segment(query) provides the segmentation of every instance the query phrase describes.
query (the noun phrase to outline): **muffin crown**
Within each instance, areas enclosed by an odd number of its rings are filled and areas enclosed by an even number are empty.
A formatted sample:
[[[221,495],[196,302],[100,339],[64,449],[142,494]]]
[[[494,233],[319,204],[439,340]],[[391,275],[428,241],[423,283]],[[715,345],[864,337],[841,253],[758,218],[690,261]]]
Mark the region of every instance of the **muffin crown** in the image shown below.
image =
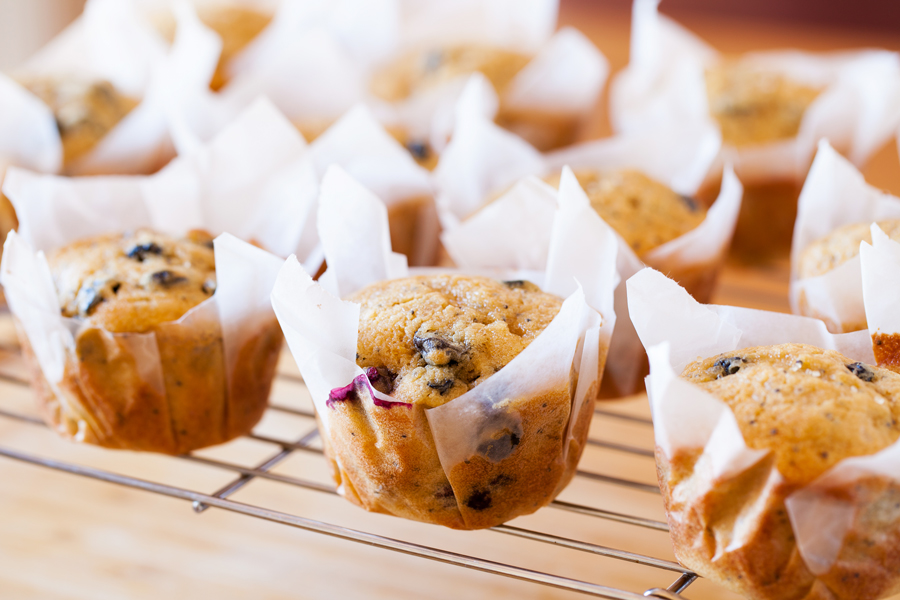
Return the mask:
[[[192,232],[183,240],[145,229],[130,233],[104,235],[81,240],[56,251],[47,258],[53,275],[63,316],[80,319],[114,333],[121,332],[142,333],[161,323],[177,320],[189,310],[214,294],[216,287],[215,262],[211,237],[203,232]]]
[[[779,472],[791,483],[805,484],[813,480],[844,458],[873,454],[887,447],[900,437],[900,375],[889,370],[851,360],[839,353],[802,344],[784,344],[742,349],[694,362],[686,367],[682,376],[726,403],[733,412],[745,441],[750,448],[772,450]]]

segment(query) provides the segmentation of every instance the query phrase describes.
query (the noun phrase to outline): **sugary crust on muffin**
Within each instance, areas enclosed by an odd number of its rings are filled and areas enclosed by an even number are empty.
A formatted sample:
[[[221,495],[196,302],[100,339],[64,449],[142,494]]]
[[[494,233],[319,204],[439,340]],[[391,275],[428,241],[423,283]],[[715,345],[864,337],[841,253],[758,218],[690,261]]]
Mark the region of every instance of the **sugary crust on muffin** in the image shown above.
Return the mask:
[[[103,235],[78,241],[54,252],[48,258],[64,316],[83,319],[88,325],[112,332],[142,333],[153,329],[156,325],[176,320],[211,296],[216,287],[214,254],[209,236],[201,232],[192,232],[189,239],[178,239],[148,230],[139,230],[132,233]]]
[[[138,101],[121,94],[108,81],[90,81],[72,77],[43,77],[23,80],[21,84],[49,106],[55,117],[62,141],[64,158],[66,164],[88,153],[137,105]]]
[[[810,244],[801,254],[798,267],[798,274],[800,278],[807,278],[820,276],[840,266],[858,255],[861,241],[871,244],[871,223],[854,223],[839,228]],[[900,241],[900,219],[877,221],[878,226],[892,239]]]
[[[799,130],[805,111],[822,91],[795,81],[784,75],[734,60],[726,60],[707,69],[705,76],[710,113],[720,126],[724,143],[739,146],[769,142],[795,137]]]
[[[631,247],[639,256],[694,229],[705,219],[706,210],[691,198],[680,195],[664,185],[635,170],[625,169],[602,171],[586,169],[575,170],[576,178],[588,196],[592,207]],[[559,187],[560,174],[545,177],[546,183]]]
[[[529,282],[500,282],[486,278],[455,275],[436,275],[388,281],[367,287],[348,299],[361,305],[357,363],[361,366],[378,368],[386,387],[382,391],[403,402],[431,407],[439,406],[465,393],[498,371],[522,351],[555,317],[563,301],[557,297],[543,292]]]
[[[475,45],[458,45],[439,48],[431,48],[416,50],[403,55],[376,73],[371,82],[370,88],[373,94],[386,101],[400,101],[421,90],[433,87],[460,76],[480,71],[501,94],[515,76],[530,60],[528,56],[499,48]]]
[[[780,473],[789,484],[804,484],[812,481],[844,458],[874,454],[900,438],[900,375],[889,370],[856,362],[838,353],[800,344],[784,344],[744,349],[708,358],[688,365],[682,376],[724,402],[732,409],[747,445],[752,448],[770,450]]]

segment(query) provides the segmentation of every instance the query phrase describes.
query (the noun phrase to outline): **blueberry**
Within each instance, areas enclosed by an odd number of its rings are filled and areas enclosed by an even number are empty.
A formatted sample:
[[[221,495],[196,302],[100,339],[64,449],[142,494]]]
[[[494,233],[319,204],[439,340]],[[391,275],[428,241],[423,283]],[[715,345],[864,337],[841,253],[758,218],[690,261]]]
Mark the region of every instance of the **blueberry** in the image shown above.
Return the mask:
[[[722,377],[735,374],[740,370],[742,364],[746,362],[742,357],[726,357],[720,359],[715,362],[714,367],[721,370],[723,372],[717,377]]]
[[[474,510],[481,511],[490,508],[492,503],[491,495],[489,490],[476,490],[466,501],[466,506]]]
[[[455,382],[451,379],[446,379],[439,382],[434,382],[428,383],[428,387],[437,391],[442,395],[445,395],[453,386]]]
[[[148,255],[161,255],[163,251],[161,247],[154,242],[150,242],[134,246],[127,254],[129,258],[134,259],[142,263]]]
[[[455,361],[459,361],[465,353],[466,350],[464,345],[456,344],[432,332],[422,334],[416,333],[412,341],[418,351],[427,364],[434,366],[443,366]]]
[[[153,282],[163,287],[171,287],[178,284],[186,282],[187,278],[168,270],[164,270],[152,274],[151,278]]]
[[[85,316],[89,316],[105,299],[100,291],[92,286],[86,288],[82,288],[78,295],[79,296],[78,305],[80,313]]]
[[[872,382],[875,376],[874,372],[866,365],[860,362],[855,362],[846,366],[850,372],[864,382]]]

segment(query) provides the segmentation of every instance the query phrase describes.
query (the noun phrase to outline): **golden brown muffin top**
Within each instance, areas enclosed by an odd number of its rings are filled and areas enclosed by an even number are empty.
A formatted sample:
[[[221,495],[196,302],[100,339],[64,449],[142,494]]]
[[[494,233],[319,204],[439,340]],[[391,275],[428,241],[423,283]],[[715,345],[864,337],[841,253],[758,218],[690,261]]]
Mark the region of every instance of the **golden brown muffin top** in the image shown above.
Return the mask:
[[[64,157],[66,163],[85,155],[137,105],[137,101],[121,94],[108,81],[89,81],[73,77],[44,77],[22,80],[22,85],[48,105],[55,117],[62,141]]]
[[[887,447],[900,437],[900,375],[887,369],[856,362],[836,352],[801,344],[785,344],[751,348],[727,353],[694,362],[685,368],[682,377],[702,388],[727,404],[733,411],[744,439],[750,448],[772,450],[779,472],[791,483],[804,484],[813,480],[844,458],[873,454]]]
[[[739,146],[775,141],[795,137],[799,131],[803,116],[806,110],[822,90],[798,83],[781,74],[734,60],[726,60],[708,69],[705,74],[708,101],[711,114],[720,126],[724,143]]]
[[[63,316],[82,319],[91,325],[116,333],[127,332],[143,334],[159,324],[176,320],[212,295],[216,287],[215,266],[212,238],[204,232],[190,232],[186,239],[179,239],[144,229],[132,233],[103,235],[81,240],[57,250],[47,257],[57,291]]]
[[[573,172],[588,197],[592,207],[629,245],[640,256],[694,229],[705,219],[706,210],[691,198],[678,194],[666,186],[635,170],[625,169],[603,171],[580,169]],[[561,175],[557,174],[543,180],[558,189]]]
[[[459,76],[480,72],[492,83],[498,93],[502,93],[516,75],[531,59],[527,56],[499,48],[475,45],[459,45],[446,47],[417,50],[401,56],[375,74],[371,82],[371,93],[384,100],[393,102],[403,100],[419,90],[435,86]]]
[[[840,266],[858,255],[861,241],[871,244],[871,223],[856,223],[843,226],[835,230],[809,245],[802,253],[799,260],[798,273],[800,278],[815,277],[826,273]],[[878,221],[878,225],[891,239],[900,241],[900,219]]]
[[[469,391],[505,366],[548,326],[559,311],[563,300],[526,281],[501,282],[487,278],[456,275],[429,275],[380,282],[367,287],[347,299],[361,305],[357,355],[357,364],[363,368],[374,367],[380,376],[372,383],[376,388],[402,402],[433,407],[439,406]]]

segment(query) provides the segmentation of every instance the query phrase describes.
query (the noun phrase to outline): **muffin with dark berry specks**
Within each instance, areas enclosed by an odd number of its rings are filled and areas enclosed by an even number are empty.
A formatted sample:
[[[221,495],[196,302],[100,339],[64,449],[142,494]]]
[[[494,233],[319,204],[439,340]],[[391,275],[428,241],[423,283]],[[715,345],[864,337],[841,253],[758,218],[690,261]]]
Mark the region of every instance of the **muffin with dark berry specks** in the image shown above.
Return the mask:
[[[709,68],[704,75],[710,115],[720,128],[724,145],[750,151],[770,145],[789,142],[797,138],[807,111],[823,90],[792,78],[787,75],[740,60],[724,60]],[[735,248],[742,257],[751,261],[758,261],[789,249],[794,224],[797,212],[797,202],[803,181],[792,177],[774,177],[758,176],[751,178],[742,176],[744,186],[744,197],[735,235]]]
[[[20,337],[31,367],[44,419],[58,432],[77,441],[115,448],[176,454],[227,441],[249,431],[262,415],[265,408],[282,339],[274,318],[239,349],[237,363],[230,374],[226,366],[222,331],[215,303],[205,303],[216,294],[216,270],[212,238],[203,231],[193,231],[180,239],[148,230],[129,233],[104,235],[81,240],[50,253],[47,258],[59,300],[61,314],[71,322],[75,344],[66,357],[62,381],[51,386],[34,358],[26,335]]]
[[[871,243],[871,224],[867,222],[844,225],[808,245],[800,255],[797,267],[797,276],[801,279],[819,277],[841,266],[859,255],[861,242]],[[805,291],[801,291],[798,299],[800,314],[825,320],[831,330],[842,332],[851,332],[868,328],[867,321],[849,319],[843,322],[834,322],[830,319],[824,317],[811,307],[806,297]],[[892,239],[896,241],[900,240],[900,218],[876,222],[878,226]]]
[[[53,112],[62,141],[64,166],[68,166],[94,149],[109,132],[137,106],[138,101],[122,94],[108,81],[83,79],[75,76],[69,77],[37,77],[28,79],[21,82],[24,87],[43,101]]]
[[[845,459],[872,455],[894,444],[900,437],[900,375],[889,370],[855,361],[837,352],[795,343],[742,349],[693,362],[685,368],[682,377],[728,405],[744,440],[749,449],[767,452],[755,463],[744,465],[739,472],[718,476],[725,466],[711,467],[709,461],[728,458],[708,456],[699,450],[679,450],[671,457],[657,451],[658,471],[676,556],[683,565],[749,598],[783,600],[880,598],[898,592],[900,524],[900,483],[874,473],[847,484],[838,478],[823,488],[824,500],[856,507],[842,542],[839,538],[832,565],[823,572],[807,564],[801,554],[785,502],[794,493],[816,484],[818,479]],[[829,526],[823,513],[823,532]]]
[[[663,270],[684,287],[699,301],[705,302],[710,299],[722,259],[721,255],[709,255],[706,260],[687,265],[667,263],[655,264],[651,253],[657,248],[682,236],[697,228],[706,219],[707,211],[696,199],[680,194],[636,169],[575,169],[574,173],[596,213],[622,237],[638,258],[650,265]],[[555,187],[559,186],[560,174],[544,177],[546,182]]]
[[[614,169],[602,171],[587,169],[574,170],[576,178],[590,200],[592,208],[620,235],[638,256],[642,257],[654,249],[696,228],[705,218],[706,210],[690,197],[681,195],[637,170],[631,169]],[[559,188],[560,174],[544,178],[546,182]]]
[[[399,102],[437,87],[457,78],[478,72],[485,76],[502,100],[496,119],[499,125],[517,134],[542,151],[546,151],[561,147],[573,142],[581,122],[581,116],[530,109],[526,110],[514,108],[503,102],[503,97],[517,76],[534,57],[495,46],[472,44],[459,44],[440,47],[419,48],[400,55],[377,71],[370,81],[370,90],[377,97],[388,102]]]
[[[412,277],[373,284],[347,299],[360,305],[356,363],[366,371],[353,384],[330,392],[324,445],[343,495],[368,510],[460,529],[475,529],[493,526],[547,505],[572,476],[588,427],[574,427],[575,449],[567,434],[571,418],[585,424],[590,420],[571,414],[577,377],[561,388],[514,395],[491,407],[489,415],[473,416],[475,430],[464,435],[484,434],[475,455],[455,465],[442,465],[427,412],[455,401],[503,369],[545,330],[561,308],[563,300],[526,281],[496,281],[492,279],[449,274]],[[391,402],[376,398],[372,389],[390,396]],[[593,402],[585,402],[581,412],[592,411]],[[374,402],[360,400],[370,395]]]

